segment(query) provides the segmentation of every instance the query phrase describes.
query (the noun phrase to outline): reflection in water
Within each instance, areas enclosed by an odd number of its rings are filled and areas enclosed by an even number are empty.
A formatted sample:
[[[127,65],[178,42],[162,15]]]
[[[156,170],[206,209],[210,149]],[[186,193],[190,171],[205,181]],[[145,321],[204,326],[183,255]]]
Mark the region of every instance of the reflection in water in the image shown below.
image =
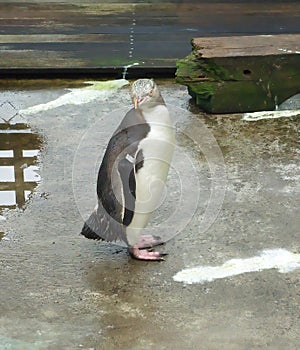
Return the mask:
[[[4,208],[11,208],[22,207],[36,186],[40,178],[36,171],[38,170],[37,159],[41,145],[41,141],[37,134],[32,133],[27,124],[19,124],[11,125],[7,123],[0,123],[0,216]]]

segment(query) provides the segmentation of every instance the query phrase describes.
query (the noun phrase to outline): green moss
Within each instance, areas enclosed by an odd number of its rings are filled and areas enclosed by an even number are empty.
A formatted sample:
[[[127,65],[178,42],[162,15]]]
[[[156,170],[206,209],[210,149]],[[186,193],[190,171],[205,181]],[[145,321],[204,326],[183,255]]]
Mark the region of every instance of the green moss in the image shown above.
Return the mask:
[[[182,59],[177,61],[176,64],[176,69],[177,67],[176,74],[176,82],[186,85],[186,79],[188,79],[188,81],[198,80],[197,78],[199,74],[198,71],[198,66],[197,59],[195,53],[196,52],[191,52],[189,55]]]
[[[212,80],[220,81],[225,80],[230,80],[230,74],[225,68],[218,64],[212,59],[203,59],[198,62],[200,63],[199,68],[204,74],[204,75]]]
[[[240,57],[228,57],[208,58],[198,57],[196,51],[192,51],[187,57],[178,61],[177,64],[176,81],[187,86],[190,94],[201,108],[208,112],[217,113],[245,112],[263,110],[270,110],[274,109],[276,104],[279,104],[291,96],[300,92],[300,64],[299,55],[250,56]]]
[[[206,83],[201,83],[189,84],[188,89],[189,94],[195,99],[196,104],[206,111],[210,112],[212,107],[211,105],[211,101],[217,89],[217,83],[213,82],[204,82]]]
[[[219,82],[225,80],[230,80],[231,76],[229,72],[225,68],[218,64],[212,59],[203,59],[197,57],[196,51],[192,51],[190,54],[183,59],[177,61],[176,66],[177,69],[176,74],[176,82],[187,85],[187,82],[195,82],[200,81],[204,78],[210,81],[215,81]]]
[[[205,82],[201,83],[189,84],[189,88],[198,96],[203,100],[210,100],[210,99],[214,94],[215,93],[217,88],[217,84],[214,82]]]

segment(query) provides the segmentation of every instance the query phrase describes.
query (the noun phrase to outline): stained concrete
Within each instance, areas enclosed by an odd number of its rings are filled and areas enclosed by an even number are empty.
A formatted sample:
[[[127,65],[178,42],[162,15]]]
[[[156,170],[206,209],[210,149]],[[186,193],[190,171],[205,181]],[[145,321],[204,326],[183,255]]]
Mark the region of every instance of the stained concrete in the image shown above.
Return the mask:
[[[227,350],[256,349],[298,349],[300,340],[300,270],[281,275],[275,270],[250,273],[202,284],[186,285],[173,281],[172,276],[183,268],[199,265],[219,265],[232,258],[248,258],[267,248],[283,248],[299,253],[300,206],[299,201],[299,118],[286,118],[253,122],[242,121],[240,115],[211,116],[201,112],[190,102],[186,89],[169,81],[159,81],[165,100],[176,111],[189,111],[190,117],[183,112],[184,120],[177,128],[179,149],[188,156],[195,168],[194,172],[199,177],[199,188],[193,186],[194,173],[180,180],[188,187],[187,195],[191,202],[198,194],[197,205],[187,225],[161,249],[169,254],[165,261],[160,263],[133,261],[122,247],[87,240],[79,235],[85,213],[76,195],[79,188],[86,192],[87,206],[94,201],[93,182],[95,174],[85,173],[90,168],[89,159],[81,159],[80,167],[74,160],[79,161],[78,153],[88,154],[88,147],[98,128],[103,127],[104,139],[112,130],[115,120],[110,119],[117,108],[130,106],[129,91],[125,86],[116,96],[76,106],[68,105],[35,114],[28,118],[31,129],[43,137],[40,165],[41,182],[24,210],[12,210],[5,213],[6,220],[0,222],[5,239],[1,239],[0,349],[179,349]],[[9,101],[19,110],[55,99],[66,93],[64,88],[75,84],[58,81],[35,82],[2,85],[0,94],[2,101]],[[201,222],[214,185],[220,186],[220,198],[225,194],[212,225],[204,230]],[[167,201],[165,209],[156,214],[153,225],[165,220],[176,200],[178,186],[170,187],[167,197],[176,199]],[[181,130],[196,130],[200,122],[205,131],[197,144]],[[225,171],[219,174],[219,183],[208,164],[216,164]],[[102,151],[105,144],[102,138],[93,145]],[[294,98],[288,105],[299,107],[300,98]],[[210,145],[215,148],[214,139],[219,147],[212,153],[206,153]],[[176,170],[168,181],[176,185]],[[102,157],[99,151],[98,159],[93,159],[92,170]],[[189,215],[182,207],[182,215]]]

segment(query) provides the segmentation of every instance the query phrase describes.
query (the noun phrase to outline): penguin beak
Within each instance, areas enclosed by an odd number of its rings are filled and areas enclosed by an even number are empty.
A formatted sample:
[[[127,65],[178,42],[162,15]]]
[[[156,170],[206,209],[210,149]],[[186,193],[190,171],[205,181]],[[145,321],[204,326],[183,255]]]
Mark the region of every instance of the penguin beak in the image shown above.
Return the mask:
[[[139,102],[137,98],[134,98],[134,106],[136,110],[138,107],[138,102]]]

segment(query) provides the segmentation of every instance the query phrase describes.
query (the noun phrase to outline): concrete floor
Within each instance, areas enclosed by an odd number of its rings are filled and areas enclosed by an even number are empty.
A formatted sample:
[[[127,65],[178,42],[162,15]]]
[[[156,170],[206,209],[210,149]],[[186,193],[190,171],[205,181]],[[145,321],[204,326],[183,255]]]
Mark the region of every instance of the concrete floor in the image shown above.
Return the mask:
[[[300,270],[283,274],[274,269],[240,275],[201,284],[185,285],[174,281],[172,277],[183,268],[199,265],[220,265],[231,258],[248,258],[267,248],[283,248],[296,253],[300,252],[299,236],[300,218],[299,191],[299,118],[286,118],[253,122],[242,121],[240,115],[211,116],[203,114],[190,102],[186,90],[172,81],[160,81],[161,90],[177,121],[178,150],[170,176],[167,197],[163,206],[154,217],[152,225],[166,224],[158,228],[168,241],[162,249],[169,254],[163,263],[132,261],[124,248],[115,245],[90,241],[79,235],[83,220],[95,202],[94,186],[96,169],[101,157],[101,152],[119,117],[118,108],[130,108],[129,91],[127,87],[115,93],[100,95],[95,100],[77,105],[69,104],[32,114],[28,119],[31,128],[43,137],[44,143],[41,153],[40,173],[42,180],[24,210],[11,210],[5,213],[6,220],[0,222],[5,238],[1,240],[0,349],[26,350],[39,349],[198,349],[209,350],[298,349],[300,340]],[[16,84],[10,83],[1,85],[1,101],[8,101],[18,110],[56,99],[66,93],[65,88],[76,84],[60,81],[36,81]],[[178,209],[174,222],[166,219]],[[289,102],[299,108],[299,97]],[[186,165],[188,161],[194,166],[192,172]],[[180,191],[185,199],[181,202]]]

